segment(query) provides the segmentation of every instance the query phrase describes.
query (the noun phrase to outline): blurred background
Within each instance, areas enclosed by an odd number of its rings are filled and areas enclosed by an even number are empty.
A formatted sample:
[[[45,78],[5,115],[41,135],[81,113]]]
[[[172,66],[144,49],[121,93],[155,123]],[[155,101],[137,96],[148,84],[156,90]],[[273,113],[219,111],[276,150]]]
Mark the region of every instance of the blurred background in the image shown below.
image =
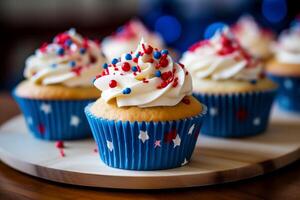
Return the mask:
[[[285,28],[289,27],[300,11],[300,6],[299,1],[289,0],[0,0],[0,51],[1,59],[0,90],[10,90],[23,78],[23,74],[24,63],[27,57],[33,53],[44,41],[51,41],[56,34],[65,31],[72,27],[76,28],[79,33],[95,39],[101,40],[104,36],[108,35],[132,18],[137,17],[143,21],[150,29],[159,32],[163,37],[168,45],[182,52],[187,49],[190,45],[200,39],[208,37],[219,27],[225,24],[233,24],[242,14],[251,14],[264,27],[269,28],[278,33]]]

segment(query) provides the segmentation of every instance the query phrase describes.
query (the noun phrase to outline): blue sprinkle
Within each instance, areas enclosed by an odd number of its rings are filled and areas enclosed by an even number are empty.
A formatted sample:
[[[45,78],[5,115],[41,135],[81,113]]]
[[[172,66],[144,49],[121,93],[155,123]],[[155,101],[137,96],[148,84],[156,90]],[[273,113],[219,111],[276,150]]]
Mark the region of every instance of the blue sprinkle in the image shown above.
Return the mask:
[[[135,57],[138,58],[140,55],[140,53],[138,52]]]
[[[116,31],[118,33],[122,32],[124,29],[124,27],[122,26],[120,27],[118,27]]]
[[[69,39],[65,41],[65,45],[69,47],[70,47],[72,43],[73,43],[71,39]]]
[[[105,69],[109,68],[108,67],[108,64],[106,63],[105,63],[101,66]]]
[[[114,65],[118,63],[118,59],[116,58],[115,57],[112,61],[112,65],[113,63]]]
[[[64,49],[62,48],[58,48],[56,53],[59,55],[64,55]]]
[[[250,80],[251,85],[252,84],[256,84],[257,82],[257,80]]]
[[[80,48],[80,54],[85,54],[86,50],[86,48]]]
[[[161,54],[168,54],[169,53],[167,49],[165,49],[161,51]]]
[[[76,62],[75,61],[71,61],[70,60],[69,65],[72,67],[76,66]]]
[[[153,55],[155,59],[159,59],[161,57],[161,53],[159,51],[155,51]]]
[[[156,78],[157,77],[161,77],[161,71],[157,70],[155,73]]]
[[[134,72],[138,71],[138,68],[136,66],[132,66],[132,68],[131,68],[133,72]]]
[[[125,56],[126,61],[127,60],[131,60],[132,58],[131,54],[127,53]]]
[[[122,93],[125,94],[130,94],[131,93],[131,89],[129,88],[125,88]]]
[[[57,64],[53,63],[54,64],[51,64],[52,69],[53,68],[57,67]]]

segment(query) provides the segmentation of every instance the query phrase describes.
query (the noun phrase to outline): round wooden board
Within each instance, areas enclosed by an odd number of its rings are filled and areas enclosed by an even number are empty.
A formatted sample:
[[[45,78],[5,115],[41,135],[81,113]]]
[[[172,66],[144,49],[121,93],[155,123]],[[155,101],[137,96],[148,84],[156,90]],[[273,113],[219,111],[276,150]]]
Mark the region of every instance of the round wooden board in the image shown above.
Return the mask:
[[[61,157],[59,151],[55,146],[55,142],[48,142],[35,139],[29,134],[24,122],[23,116],[18,116],[12,119],[3,125],[0,130],[0,159],[5,163],[15,169],[28,174],[42,178],[58,182],[77,185],[111,188],[136,189],[155,189],[185,187],[200,186],[240,180],[260,175],[274,170],[284,166],[300,158],[300,116],[293,115],[282,113],[276,110],[273,114],[271,123],[269,129],[266,133],[259,136],[241,139],[219,139],[207,137],[201,135],[191,161],[188,165],[176,169],[156,171],[131,171],[115,169],[108,167],[101,162],[97,153],[93,152],[96,146],[92,139],[65,143],[65,157]]]

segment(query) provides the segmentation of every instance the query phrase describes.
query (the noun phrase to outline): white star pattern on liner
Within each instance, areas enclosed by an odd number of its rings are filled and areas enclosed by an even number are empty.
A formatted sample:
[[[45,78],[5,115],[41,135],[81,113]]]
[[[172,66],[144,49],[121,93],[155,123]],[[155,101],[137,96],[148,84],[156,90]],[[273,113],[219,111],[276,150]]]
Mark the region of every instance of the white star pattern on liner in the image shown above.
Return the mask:
[[[187,164],[188,164],[188,162],[186,158],[185,158],[182,164],[180,165],[183,166]]]
[[[30,117],[27,117],[27,122],[30,126],[31,125],[33,124],[33,120],[32,117],[28,116]]]
[[[286,79],[284,82],[284,85],[286,89],[292,89],[293,87],[293,83],[290,79]]]
[[[188,135],[191,135],[192,134],[195,127],[195,124],[193,124],[190,128],[188,132]]]
[[[107,140],[106,143],[107,143],[107,147],[111,153],[113,151],[114,147],[112,142]]]
[[[72,115],[70,121],[70,125],[73,126],[77,127],[78,126],[80,122],[80,118],[75,115]]]
[[[219,113],[218,112],[217,108],[211,107],[209,110],[210,115],[213,116],[215,116]]]
[[[147,141],[149,138],[147,131],[140,131],[138,138],[141,140],[142,140],[142,141],[144,144],[146,140]]]
[[[255,119],[254,117],[253,124],[256,126],[260,125],[261,121],[259,117],[256,117]]]
[[[161,140],[156,140],[154,144],[154,148],[161,147]]]
[[[177,134],[175,139],[173,139],[174,147],[175,148],[177,147],[175,146],[180,146],[181,142],[181,140],[178,134]]]
[[[46,114],[52,113],[51,112],[52,110],[50,105],[45,103],[42,103],[41,108],[40,106],[41,111],[42,111]]]

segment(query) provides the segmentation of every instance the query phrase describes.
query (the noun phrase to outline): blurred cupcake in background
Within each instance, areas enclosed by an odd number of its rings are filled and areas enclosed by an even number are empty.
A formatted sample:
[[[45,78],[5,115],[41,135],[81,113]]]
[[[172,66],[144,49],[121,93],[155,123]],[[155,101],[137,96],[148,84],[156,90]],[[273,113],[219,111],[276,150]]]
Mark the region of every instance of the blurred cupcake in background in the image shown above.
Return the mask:
[[[123,26],[119,28],[116,32],[109,36],[103,39],[101,46],[104,54],[109,61],[114,60],[112,59],[117,58],[121,55],[128,52],[134,51],[136,47],[141,39],[142,38],[147,42],[160,49],[163,49],[165,46],[164,42],[162,38],[159,34],[154,32],[150,32],[142,22],[136,19],[133,19]]]
[[[280,107],[286,110],[300,112],[300,49],[300,27],[299,22],[297,26],[292,27],[288,30],[283,31],[280,35],[277,42],[274,46],[274,50],[275,54],[274,58],[268,62],[266,70],[269,77],[279,84],[279,92],[277,98]]]
[[[245,49],[253,56],[264,61],[266,61],[272,56],[271,45],[274,40],[274,35],[272,31],[261,27],[258,24],[252,16],[246,15],[247,16],[242,16],[231,28],[232,33],[234,34],[238,41],[244,49]]]
[[[97,88],[102,92],[101,97],[94,103],[86,107],[85,111],[93,133],[94,138],[98,146],[101,160],[106,164],[112,167],[133,170],[155,170],[179,167],[186,164],[190,161],[198,136],[206,110],[205,106],[191,96],[192,92],[192,83],[190,74],[187,72],[183,65],[174,62],[169,54],[168,50],[160,50],[155,48],[142,41],[134,53],[130,52],[121,56],[119,60],[114,61],[108,65],[104,65],[104,70],[102,74],[94,83]]]
[[[68,31],[57,35],[51,44],[45,43],[32,55],[26,61],[26,65],[24,73],[26,80],[22,81],[15,89],[13,94],[21,109],[25,117],[28,126],[35,137],[48,140],[68,140],[84,138],[90,135],[89,127],[83,112],[84,107],[90,102],[100,96],[99,91],[94,87],[92,82],[95,76],[101,72],[101,63],[105,62],[104,58],[101,56],[101,52],[98,44],[90,40],[79,35],[73,28]]]
[[[198,42],[192,46],[188,51],[184,53],[180,62],[184,64],[192,76],[193,82],[193,91],[196,98],[208,106],[208,115],[201,130],[202,134],[221,137],[241,137],[253,135],[263,132],[267,126],[271,107],[276,90],[276,85],[270,80],[265,78],[262,72],[262,63],[255,59],[245,50],[241,46],[229,30],[230,29],[227,28],[215,34],[211,39]]]

